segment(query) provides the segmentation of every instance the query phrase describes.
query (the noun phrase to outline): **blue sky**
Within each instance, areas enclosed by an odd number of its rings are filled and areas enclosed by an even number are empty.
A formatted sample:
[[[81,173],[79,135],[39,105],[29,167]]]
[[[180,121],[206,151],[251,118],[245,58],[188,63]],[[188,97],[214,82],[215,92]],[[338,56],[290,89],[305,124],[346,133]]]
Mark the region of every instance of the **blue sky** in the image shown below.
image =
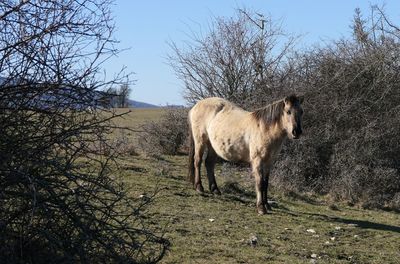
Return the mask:
[[[350,24],[356,7],[360,7],[366,17],[370,14],[369,6],[375,4],[381,5],[385,3],[385,9],[391,20],[397,24],[400,19],[400,0],[381,1],[343,0],[330,1],[304,0],[232,0],[200,0],[196,1],[180,0],[116,0],[113,9],[117,29],[115,37],[120,41],[118,47],[125,50],[117,57],[109,61],[105,66],[108,74],[116,73],[123,65],[127,67],[127,70],[136,73],[131,77],[137,81],[132,87],[131,99],[160,105],[171,104],[186,104],[182,97],[183,85],[166,62],[166,54],[170,52],[167,42],[172,41],[179,44],[189,39],[187,34],[190,29],[197,30],[201,29],[205,30],[212,18],[222,16],[226,17],[234,15],[235,8],[247,8],[271,16],[275,21],[280,19],[284,22],[282,26],[285,31],[303,35],[298,45],[303,46],[311,45],[324,40],[336,39],[351,34]]]

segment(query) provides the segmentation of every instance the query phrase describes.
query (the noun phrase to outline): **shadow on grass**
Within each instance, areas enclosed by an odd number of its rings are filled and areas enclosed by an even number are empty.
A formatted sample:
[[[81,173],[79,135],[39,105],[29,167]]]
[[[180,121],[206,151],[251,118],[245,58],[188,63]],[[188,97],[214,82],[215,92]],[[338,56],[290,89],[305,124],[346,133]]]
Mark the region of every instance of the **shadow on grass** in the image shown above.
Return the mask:
[[[313,198],[308,195],[297,193],[299,192],[290,191],[285,193],[285,196],[295,200],[306,202],[306,203],[314,205],[321,205],[322,203]]]
[[[391,232],[400,233],[400,226],[378,223],[365,220],[351,219],[333,216],[329,216],[324,214],[313,213],[297,212],[293,212],[291,211],[286,208],[281,210],[281,212],[283,212],[292,216],[296,216],[303,215],[315,217],[327,222],[334,222],[346,224],[351,225],[355,225],[356,228],[367,229],[377,230],[382,231],[387,231]]]
[[[217,196],[213,194],[206,192],[201,195],[207,197],[216,197],[225,201],[230,202],[239,202],[247,205],[251,204],[255,204],[256,200],[256,194],[254,190],[249,190],[242,186],[238,183],[233,181],[229,181],[222,185],[220,189],[222,193],[222,196]],[[273,208],[281,208],[283,205],[275,201],[275,199],[269,194],[268,199],[269,205]]]
[[[393,232],[400,233],[400,226],[389,225],[385,224],[378,223],[362,220],[351,219],[339,218],[333,218],[338,222],[339,222],[347,224],[354,224],[358,226],[356,227],[367,229],[372,229],[385,231],[389,231]]]
[[[255,198],[255,193],[247,190],[241,186],[241,185],[236,182],[227,182],[221,187],[221,191],[224,195],[223,196],[226,200],[231,201],[236,201],[247,204],[250,202],[253,202],[256,197]]]
[[[136,172],[141,173],[148,173],[148,169],[141,167],[135,166],[130,164],[128,165],[123,165],[120,167],[124,170]]]

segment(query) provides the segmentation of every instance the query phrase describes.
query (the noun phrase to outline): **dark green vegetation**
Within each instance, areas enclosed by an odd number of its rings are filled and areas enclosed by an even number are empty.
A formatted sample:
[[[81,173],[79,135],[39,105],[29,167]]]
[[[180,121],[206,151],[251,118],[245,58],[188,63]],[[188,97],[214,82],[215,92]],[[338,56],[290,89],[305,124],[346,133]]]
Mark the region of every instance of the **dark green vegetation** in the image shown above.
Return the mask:
[[[207,193],[202,196],[195,192],[186,180],[187,156],[162,156],[158,159],[141,156],[124,155],[119,160],[120,164],[115,173],[121,176],[133,197],[145,200],[157,194],[145,210],[146,220],[169,240],[170,248],[160,263],[310,263],[315,256],[316,263],[397,263],[400,258],[398,247],[400,239],[400,217],[399,213],[376,210],[367,210],[338,203],[334,205],[325,201],[326,197],[307,195],[283,194],[272,185],[273,212],[264,216],[258,216],[255,210],[255,196],[252,178],[247,167],[238,168],[228,164],[218,164],[216,170],[217,181],[221,187],[222,195],[217,196]],[[125,121],[134,125],[136,120],[142,120],[141,114],[150,115],[149,110],[136,110],[125,117]],[[154,118],[157,118],[156,112],[152,112]],[[205,186],[207,181],[203,174]]]

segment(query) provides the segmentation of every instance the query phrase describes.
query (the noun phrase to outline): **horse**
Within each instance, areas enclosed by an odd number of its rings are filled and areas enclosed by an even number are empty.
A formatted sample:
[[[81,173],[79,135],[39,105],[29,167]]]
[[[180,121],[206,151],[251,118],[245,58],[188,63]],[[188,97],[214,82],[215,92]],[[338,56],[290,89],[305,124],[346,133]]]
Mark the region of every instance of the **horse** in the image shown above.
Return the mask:
[[[188,180],[192,183],[195,190],[200,193],[204,192],[201,180],[200,170],[204,152],[207,148],[205,163],[210,192],[214,194],[221,194],[215,179],[214,168],[218,156],[228,161],[249,163],[252,169],[252,173],[255,179],[256,200],[256,206],[258,214],[266,214],[271,208],[267,200],[267,192],[270,172],[274,159],[280,151],[283,142],[286,138],[298,139],[302,133],[301,125],[303,112],[301,105],[303,98],[291,95],[251,112],[247,111],[222,98],[214,97],[203,99],[197,102],[188,113],[189,139],[189,167]]]

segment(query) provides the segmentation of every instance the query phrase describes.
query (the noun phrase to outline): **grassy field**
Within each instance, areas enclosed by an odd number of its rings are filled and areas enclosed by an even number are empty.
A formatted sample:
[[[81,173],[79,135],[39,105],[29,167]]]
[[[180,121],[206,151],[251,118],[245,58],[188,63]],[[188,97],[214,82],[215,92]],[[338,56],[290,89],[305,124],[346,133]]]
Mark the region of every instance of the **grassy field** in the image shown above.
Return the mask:
[[[222,164],[218,164],[216,170],[217,181],[223,194],[219,196],[209,194],[199,195],[186,183],[186,164],[187,160],[185,156],[164,156],[160,159],[126,155],[120,158],[119,173],[134,197],[149,197],[158,189],[158,193],[147,209],[148,220],[170,241],[170,248],[160,263],[400,263],[400,217],[399,213],[374,210],[365,210],[338,204],[334,207],[327,206],[322,197],[303,196],[287,197],[273,190],[270,198],[275,201],[272,212],[263,216],[258,216],[255,209],[255,194],[253,188],[254,183],[247,168],[238,169]],[[132,126],[145,120],[159,118],[160,110],[145,110],[135,109],[121,123],[128,122]],[[205,177],[203,176],[204,186],[208,186]]]
[[[119,115],[123,114],[122,116],[117,118],[113,119],[113,124],[117,127],[122,127],[128,129],[114,129],[110,138],[114,140],[119,140],[123,139],[129,144],[135,146],[137,145],[138,134],[141,130],[141,126],[148,121],[155,121],[159,120],[164,110],[165,109],[159,108],[145,108],[141,109],[131,108],[115,108],[115,114]]]
[[[139,109],[133,108],[117,108],[119,109],[115,109],[116,114],[118,114],[127,113],[127,114],[115,120],[115,124],[121,126],[125,127],[136,128],[143,124],[147,121],[149,120],[153,121],[157,121],[160,117],[163,111],[164,111],[163,108],[142,108],[144,109],[137,108]]]

